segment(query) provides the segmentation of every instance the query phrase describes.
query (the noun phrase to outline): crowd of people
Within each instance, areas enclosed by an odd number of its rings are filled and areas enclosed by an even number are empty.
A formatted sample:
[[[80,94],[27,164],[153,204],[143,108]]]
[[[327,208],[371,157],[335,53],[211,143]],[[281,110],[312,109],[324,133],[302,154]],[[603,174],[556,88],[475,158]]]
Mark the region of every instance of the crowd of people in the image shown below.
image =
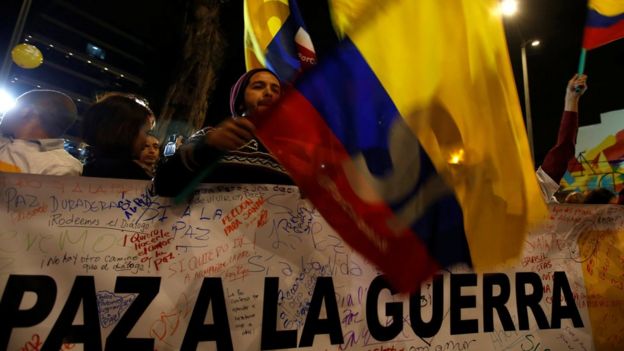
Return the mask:
[[[82,115],[82,139],[88,146],[87,158],[81,162],[65,150],[63,135],[77,119],[77,109],[71,98],[60,92],[48,90],[32,90],[20,96],[15,108],[5,113],[0,123],[0,172],[7,172],[131,179],[153,180],[158,193],[164,196],[176,196],[192,182],[226,183],[293,184],[287,172],[254,135],[254,125],[245,117],[263,112],[278,100],[282,92],[282,86],[277,76],[269,69],[255,69],[244,73],[232,87],[230,94],[230,108],[231,116],[216,126],[210,126],[197,131],[185,141],[182,135],[170,135],[167,143],[162,143],[152,131],[156,122],[156,117],[145,100],[135,95],[114,92],[101,96]],[[619,197],[609,189],[602,188],[584,192],[561,192],[559,184],[566,171],[568,162],[573,159],[578,129],[578,107],[580,98],[587,89],[587,76],[575,75],[567,84],[563,114],[556,144],[548,153],[536,173],[544,198],[549,202],[586,203],[618,203]]]

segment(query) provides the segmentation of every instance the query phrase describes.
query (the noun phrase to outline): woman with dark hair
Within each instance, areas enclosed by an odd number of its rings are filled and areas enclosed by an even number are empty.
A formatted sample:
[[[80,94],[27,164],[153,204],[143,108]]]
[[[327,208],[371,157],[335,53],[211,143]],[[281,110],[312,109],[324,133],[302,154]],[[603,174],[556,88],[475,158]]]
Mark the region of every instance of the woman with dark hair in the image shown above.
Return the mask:
[[[131,95],[113,93],[106,96],[94,104],[85,112],[83,120],[83,138],[90,148],[89,156],[83,170],[83,175],[93,177],[135,179],[152,179],[134,160],[138,158],[144,146],[148,131],[153,127],[154,115],[144,101]]]
[[[276,75],[268,69],[254,69],[243,74],[233,86],[230,93],[230,111],[233,115],[215,127],[207,127],[197,132],[189,138],[188,142],[176,150],[175,155],[166,159],[158,167],[154,181],[158,194],[166,196],[176,196],[194,180],[200,177],[202,182],[221,183],[289,184],[294,184],[284,169],[254,136],[254,125],[245,116],[264,112],[280,98],[282,85]]]

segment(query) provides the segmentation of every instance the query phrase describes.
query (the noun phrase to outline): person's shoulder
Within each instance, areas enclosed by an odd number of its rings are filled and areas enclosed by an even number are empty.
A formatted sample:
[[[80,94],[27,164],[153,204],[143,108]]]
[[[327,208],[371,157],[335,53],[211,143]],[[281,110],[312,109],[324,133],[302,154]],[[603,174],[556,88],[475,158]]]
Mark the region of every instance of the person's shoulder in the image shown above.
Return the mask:
[[[55,150],[50,150],[42,152],[43,154],[52,155],[58,159],[69,163],[81,163],[79,160],[64,149],[53,149]]]
[[[56,149],[43,152],[41,154],[42,166],[45,166],[41,174],[60,175],[79,175],[82,173],[83,167],[82,163],[68,152],[63,149]]]
[[[0,140],[0,144],[4,145],[9,148],[16,151],[20,152],[24,152],[31,153],[29,152],[37,153],[41,151],[40,145],[35,141],[20,139],[2,137]]]

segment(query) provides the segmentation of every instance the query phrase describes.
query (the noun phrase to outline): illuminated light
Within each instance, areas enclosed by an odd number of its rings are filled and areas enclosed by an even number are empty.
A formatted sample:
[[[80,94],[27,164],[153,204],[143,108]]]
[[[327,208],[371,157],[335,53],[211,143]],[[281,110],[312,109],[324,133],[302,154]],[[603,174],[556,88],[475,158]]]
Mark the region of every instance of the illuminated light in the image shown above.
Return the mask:
[[[518,8],[518,4],[516,0],[502,0],[500,4],[500,9],[501,13],[505,16],[512,16],[517,12]]]
[[[451,153],[448,162],[450,164],[456,165],[464,162],[464,150],[462,149],[460,149],[456,151]]]
[[[28,39],[24,39],[25,42],[29,42],[29,40]]]
[[[53,44],[49,44],[49,47],[54,48],[54,45]]]
[[[32,38],[32,36],[30,35],[28,35],[28,38]]]
[[[81,102],[81,99],[79,98],[76,99],[78,100],[76,101]]]
[[[69,56],[73,56],[73,53],[71,52],[68,53]]]
[[[120,77],[123,78],[125,77],[124,74],[120,74]]]
[[[87,63],[91,64],[93,62],[91,60],[87,60]]]
[[[136,103],[144,107],[149,108],[149,107],[146,101],[143,100],[135,97],[134,100]]]
[[[104,67],[104,70],[106,71],[110,70],[106,67]]]
[[[15,98],[10,94],[4,90],[0,90],[0,113],[3,113],[9,110],[15,106],[16,102]]]
[[[41,85],[38,85],[35,87],[40,88],[41,88]]]
[[[534,40],[531,42],[531,46],[536,47],[540,45],[542,43],[538,40]]]

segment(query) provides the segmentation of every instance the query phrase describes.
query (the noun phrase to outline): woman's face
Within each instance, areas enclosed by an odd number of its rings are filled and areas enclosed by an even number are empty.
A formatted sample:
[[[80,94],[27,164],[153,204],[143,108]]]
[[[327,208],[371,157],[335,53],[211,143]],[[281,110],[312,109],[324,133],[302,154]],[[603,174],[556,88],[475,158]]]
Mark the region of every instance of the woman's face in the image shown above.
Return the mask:
[[[142,151],[145,145],[148,134],[147,134],[151,129],[153,125],[151,120],[148,118],[143,125],[139,131],[135,139],[133,147],[133,158],[139,159]]]

